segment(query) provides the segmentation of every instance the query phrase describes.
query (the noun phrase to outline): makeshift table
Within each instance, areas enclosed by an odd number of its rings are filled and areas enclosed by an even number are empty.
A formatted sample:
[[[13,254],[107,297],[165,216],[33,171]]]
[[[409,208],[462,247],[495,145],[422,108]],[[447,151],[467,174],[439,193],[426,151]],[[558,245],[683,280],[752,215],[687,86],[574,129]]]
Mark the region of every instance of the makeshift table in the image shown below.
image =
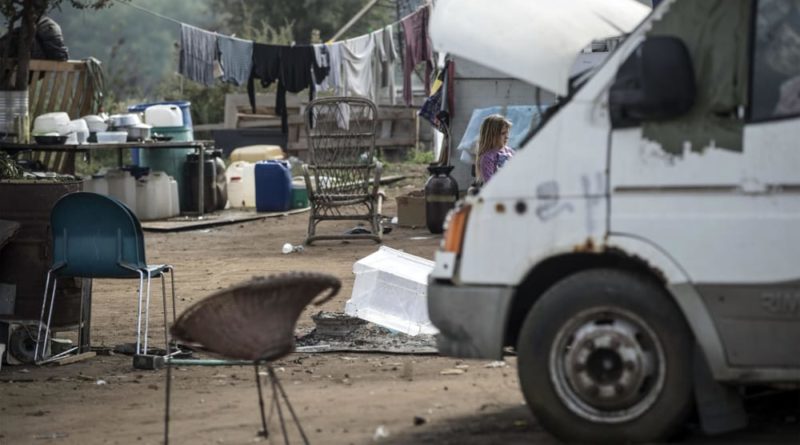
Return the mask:
[[[182,149],[191,148],[197,150],[199,158],[198,169],[198,207],[197,214],[201,216],[204,214],[204,162],[205,148],[213,143],[213,141],[150,142],[101,143],[46,145],[34,143],[26,144],[0,141],[0,150],[16,152],[58,152],[89,153],[96,150],[113,149],[118,150],[118,165],[123,166],[123,150],[136,148],[143,149]]]

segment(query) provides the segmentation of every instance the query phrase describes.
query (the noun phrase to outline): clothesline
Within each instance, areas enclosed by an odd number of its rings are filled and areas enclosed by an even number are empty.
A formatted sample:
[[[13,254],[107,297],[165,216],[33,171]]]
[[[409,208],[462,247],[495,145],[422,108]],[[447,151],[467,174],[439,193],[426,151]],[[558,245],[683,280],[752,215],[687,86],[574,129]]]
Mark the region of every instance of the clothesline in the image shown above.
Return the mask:
[[[183,22],[148,9],[130,2],[120,2],[120,4],[126,5],[157,17],[174,23],[180,25],[188,25],[208,32],[212,32],[200,27]],[[418,13],[422,7],[428,7],[431,3],[426,0],[425,4],[416,10],[399,19],[384,26],[381,28],[385,28],[390,26],[394,27],[402,22]],[[357,39],[363,37],[364,35],[349,39],[344,39],[346,40]],[[333,43],[337,41],[329,40],[324,43]]]

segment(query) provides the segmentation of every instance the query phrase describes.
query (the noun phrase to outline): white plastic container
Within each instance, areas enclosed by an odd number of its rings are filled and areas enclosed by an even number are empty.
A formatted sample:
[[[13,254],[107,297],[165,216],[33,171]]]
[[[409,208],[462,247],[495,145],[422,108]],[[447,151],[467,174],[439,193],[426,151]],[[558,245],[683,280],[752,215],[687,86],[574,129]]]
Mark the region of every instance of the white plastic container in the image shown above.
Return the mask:
[[[127,131],[112,131],[108,132],[98,132],[96,135],[98,143],[123,143],[127,141],[128,134]]]
[[[157,171],[141,178],[136,183],[136,210],[137,215],[140,220],[151,220],[164,219],[170,217],[171,207],[171,188],[168,175],[166,173]]]
[[[180,107],[173,105],[161,104],[163,105],[154,105],[146,108],[144,114],[146,123],[155,127],[183,127],[183,116]]]
[[[383,246],[374,253],[356,262],[353,266],[355,278],[351,299],[346,302],[345,313],[409,335],[425,334],[430,335],[439,332],[429,320],[427,304],[427,284],[428,276],[433,269],[434,262]]]
[[[64,112],[54,112],[52,113],[45,113],[35,118],[33,127],[32,134],[40,134],[57,132],[60,135],[65,135],[70,132],[70,119],[68,114]]]
[[[228,199],[230,208],[242,208],[255,207],[255,164],[243,161],[238,161],[232,163],[226,170],[226,180],[228,188]]]
[[[100,175],[94,175],[85,181],[83,187],[83,191],[95,193],[107,196],[109,195],[109,191],[108,182],[104,176]]]
[[[253,145],[236,148],[232,151],[230,157],[231,162],[240,161],[255,162],[267,160],[271,160],[284,159],[284,154],[280,146],[274,145]]]
[[[180,214],[180,203],[178,183],[174,178],[170,176],[169,178],[170,192],[170,217],[177,216]]]
[[[106,178],[108,185],[108,194],[122,202],[135,213],[137,205],[136,193],[137,189],[136,184],[136,180],[128,172],[121,170],[109,170],[106,174]]]
[[[72,132],[70,136],[74,135],[77,144],[81,144],[86,143],[89,136],[89,129],[87,123],[84,119],[78,119],[70,121],[70,128]]]

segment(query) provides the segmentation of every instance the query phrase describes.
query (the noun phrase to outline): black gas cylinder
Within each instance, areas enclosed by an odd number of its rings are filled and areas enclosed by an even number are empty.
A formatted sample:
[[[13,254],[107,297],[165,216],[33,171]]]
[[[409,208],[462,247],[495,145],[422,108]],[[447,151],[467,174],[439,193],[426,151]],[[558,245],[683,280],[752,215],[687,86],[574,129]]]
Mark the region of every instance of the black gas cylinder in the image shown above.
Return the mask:
[[[425,187],[426,219],[427,226],[430,232],[436,234],[443,232],[443,224],[448,213],[454,206],[459,197],[459,191],[457,182],[449,175],[454,167],[447,165],[429,165],[428,170],[431,174],[426,183]]]

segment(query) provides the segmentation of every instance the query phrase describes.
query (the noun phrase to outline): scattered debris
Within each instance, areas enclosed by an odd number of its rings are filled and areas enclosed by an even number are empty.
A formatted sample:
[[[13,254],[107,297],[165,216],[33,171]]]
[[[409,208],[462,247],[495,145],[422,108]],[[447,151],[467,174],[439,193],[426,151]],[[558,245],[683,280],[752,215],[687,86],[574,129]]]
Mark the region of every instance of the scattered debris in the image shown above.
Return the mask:
[[[415,426],[419,426],[424,424],[427,423],[427,419],[423,418],[425,417],[418,416],[414,416],[413,421],[413,425]]]
[[[378,352],[392,354],[436,354],[435,340],[432,335],[423,335],[411,336],[397,332],[339,313],[321,312],[311,317],[318,326],[308,334],[298,337],[296,351],[307,353],[342,352]]]
[[[458,369],[465,370],[465,371],[469,369],[469,365],[465,364],[458,364],[454,366],[456,367],[454,368]]]
[[[440,375],[460,375],[465,373],[465,370],[461,369],[453,368],[449,369],[445,369],[441,371],[440,370]]]
[[[376,429],[373,438],[374,441],[378,441],[382,439],[390,437],[389,436],[389,432],[385,427],[384,425],[379,425]]]
[[[503,368],[507,367],[507,363],[504,361],[494,361],[484,365],[484,368]]]
[[[97,379],[99,380],[96,380],[95,384],[99,386],[108,384],[107,383],[107,381],[102,379]]]

